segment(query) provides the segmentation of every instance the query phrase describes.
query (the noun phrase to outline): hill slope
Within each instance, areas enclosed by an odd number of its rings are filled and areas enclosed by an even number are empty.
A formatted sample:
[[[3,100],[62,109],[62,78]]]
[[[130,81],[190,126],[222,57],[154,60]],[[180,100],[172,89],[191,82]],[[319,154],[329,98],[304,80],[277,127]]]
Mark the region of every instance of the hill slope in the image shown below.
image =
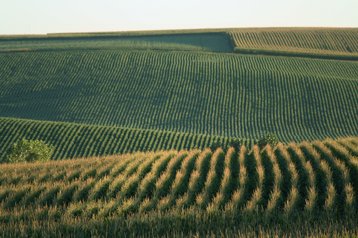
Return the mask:
[[[330,232],[346,232],[352,236],[357,233],[358,187],[358,162],[357,158],[358,138],[346,138],[336,141],[332,140],[307,142],[285,146],[281,144],[274,148],[268,146],[261,151],[255,146],[251,151],[242,146],[239,152],[232,148],[225,152],[220,148],[215,151],[206,150],[176,151],[163,151],[155,153],[138,153],[106,158],[12,165],[0,165],[0,230],[6,235],[24,234],[24,232],[55,235],[77,233],[84,236],[88,232],[99,232],[109,234],[165,234],[199,232],[223,232],[227,229],[228,234],[234,235],[235,227],[246,226],[240,233],[253,232],[247,225],[256,220],[270,234],[277,234],[282,229],[288,229],[285,234],[326,235]],[[320,224],[326,228],[322,234],[314,228]],[[269,228],[273,217],[275,222],[275,229]],[[295,217],[299,217],[298,222],[294,223]],[[238,218],[245,217],[244,221]]]
[[[53,160],[81,157],[87,157],[108,155],[142,151],[153,151],[174,149],[179,150],[183,149],[198,148],[202,149],[210,146],[214,144],[219,144],[225,146],[229,145],[233,141],[238,141],[243,145],[249,146],[253,145],[255,141],[243,139],[213,136],[202,134],[196,134],[146,129],[116,127],[112,126],[102,126],[60,122],[38,121],[22,119],[4,118],[0,118],[0,163],[6,161],[9,152],[13,144],[19,141],[23,138],[35,140],[41,140],[48,144],[53,145],[55,149],[52,158]]]
[[[22,138],[41,139],[56,146],[55,159],[163,149],[204,148],[215,142],[226,144],[233,140],[239,140],[249,146],[267,133],[275,133],[281,142],[321,139],[328,137],[357,136],[358,126],[358,61],[354,60],[357,49],[358,29],[284,28],[264,29],[230,29],[108,33],[53,34],[38,36],[0,36],[0,120],[2,124],[0,138],[0,161],[4,158],[10,146]]]
[[[284,141],[353,135],[357,131],[358,71],[358,62],[349,62],[261,56],[241,56],[233,54],[219,54],[191,52],[163,52],[130,50],[94,51],[88,50],[77,51],[10,53],[0,54],[1,73],[0,116],[104,125],[155,129],[254,139],[268,132],[274,132]]]
[[[325,28],[259,28],[255,29],[238,29],[230,32],[235,48],[235,52],[239,53],[260,54],[279,55],[296,56],[318,58],[345,59],[358,60],[358,29],[356,28],[349,29]]]
[[[39,37],[32,36],[14,37],[0,37],[0,52],[19,51],[40,51],[63,50],[88,49],[94,50],[99,49],[142,49],[192,51],[232,52],[233,52],[232,44],[229,36],[223,32],[215,32],[189,33],[165,33],[153,35],[153,33],[139,34],[112,34],[64,35],[50,35]]]

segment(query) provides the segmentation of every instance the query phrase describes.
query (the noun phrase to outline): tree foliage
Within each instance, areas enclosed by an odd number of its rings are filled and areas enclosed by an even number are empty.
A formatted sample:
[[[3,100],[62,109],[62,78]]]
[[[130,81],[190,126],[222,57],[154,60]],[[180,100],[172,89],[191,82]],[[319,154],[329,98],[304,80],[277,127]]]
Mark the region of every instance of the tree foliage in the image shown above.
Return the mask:
[[[54,151],[54,147],[50,145],[48,145],[44,142],[40,140],[32,140],[22,139],[21,141],[14,144],[9,152],[7,159],[7,161],[12,163],[19,162],[25,162],[42,161],[46,161],[50,160],[52,155]]]

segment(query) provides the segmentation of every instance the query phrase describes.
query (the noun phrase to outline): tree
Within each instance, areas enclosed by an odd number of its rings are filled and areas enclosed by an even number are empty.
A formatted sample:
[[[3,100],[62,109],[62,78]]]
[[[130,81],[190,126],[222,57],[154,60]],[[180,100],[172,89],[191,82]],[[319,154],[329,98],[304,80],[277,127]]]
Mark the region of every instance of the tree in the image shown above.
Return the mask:
[[[50,145],[48,145],[44,142],[40,140],[32,140],[22,139],[21,141],[14,144],[9,152],[8,156],[7,157],[7,161],[11,163],[20,162],[46,161],[50,160],[52,155],[54,151],[54,147]]]

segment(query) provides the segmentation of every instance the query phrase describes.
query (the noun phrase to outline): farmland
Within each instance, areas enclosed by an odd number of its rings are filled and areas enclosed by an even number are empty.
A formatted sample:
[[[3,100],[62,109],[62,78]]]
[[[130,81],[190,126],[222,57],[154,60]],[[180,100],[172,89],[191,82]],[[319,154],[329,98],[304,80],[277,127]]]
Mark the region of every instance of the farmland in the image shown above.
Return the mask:
[[[250,147],[256,141],[246,139],[212,136],[205,134],[197,134],[156,130],[107,126],[101,126],[70,123],[28,120],[9,118],[0,118],[0,162],[5,160],[8,152],[13,144],[19,141],[23,138],[32,139],[38,139],[56,147],[52,157],[54,160],[65,159],[80,157],[87,157],[120,154],[139,151],[152,151],[176,149],[177,150],[193,148],[199,148],[204,149],[216,143],[227,146],[234,141],[238,141],[242,144]]]
[[[214,224],[221,219],[240,224],[238,220],[230,220],[233,216],[238,218],[246,216],[255,221],[255,214],[263,214],[262,227],[269,225],[271,217],[293,217],[301,213],[315,226],[320,224],[312,222],[319,216],[323,224],[332,224],[335,234],[344,234],[345,230],[351,235],[358,235],[356,214],[358,198],[358,168],[357,151],[358,137],[335,140],[304,142],[297,144],[292,143],[287,146],[280,144],[274,148],[267,146],[261,151],[256,145],[250,150],[243,146],[239,150],[218,148],[214,152],[208,149],[200,150],[165,151],[130,154],[105,158],[81,159],[44,163],[1,165],[0,216],[2,232],[6,235],[22,235],[25,231],[31,234],[42,234],[35,224],[41,224],[44,218],[49,219],[46,230],[50,234],[62,233],[61,229],[65,226],[64,232],[70,234],[76,231],[76,226],[70,227],[71,222],[81,223],[88,235],[106,228],[100,225],[93,229],[86,227],[85,223],[96,224],[102,219],[110,219],[108,224],[118,234],[129,232],[140,235],[149,232],[165,235],[178,233],[184,235],[191,231],[180,227],[163,230],[170,214],[174,223],[182,223],[194,227],[196,223],[190,224],[197,215],[204,213],[208,214],[203,221],[208,223],[200,225],[196,233],[207,234],[202,232],[225,232],[225,223]],[[342,227],[333,227],[340,224],[334,217],[342,217],[352,219]],[[301,235],[317,232],[307,229],[308,224],[302,222],[297,225],[302,226]],[[11,227],[12,222],[20,223],[20,227]],[[285,224],[292,228],[296,224]],[[125,224],[120,218],[127,218]],[[272,230],[268,232],[281,232]]]
[[[74,122],[88,124],[163,130],[214,135],[218,136],[257,139],[267,132],[275,132],[282,141],[313,139],[354,135],[358,125],[356,105],[358,87],[357,83],[358,71],[357,62],[348,62],[263,56],[244,56],[232,54],[190,52],[162,52],[127,50],[110,51],[106,50],[92,50],[74,51],[4,53],[0,55],[1,72],[0,77],[6,79],[0,82],[1,116],[51,121]]]
[[[138,32],[79,33],[17,36],[0,36],[0,237],[50,237],[129,236],[133,237],[242,236],[295,236],[358,236],[358,29],[310,28],[247,28],[243,29],[215,29]],[[9,155],[14,149],[14,145],[23,140],[40,140],[54,148],[47,162],[10,163]]]
[[[50,36],[44,38],[30,37],[15,38],[7,37],[0,37],[0,52],[17,51],[47,51],[70,50],[79,49],[84,50],[109,49],[113,50],[118,49],[130,49],[128,50],[139,49],[166,50],[193,51],[231,52],[232,50],[230,39],[227,34],[218,32],[213,32],[211,33],[199,33],[173,34],[150,35],[146,34],[138,35],[124,35],[120,36],[116,35],[90,35],[87,37],[73,35],[65,37],[60,35]]]
[[[313,29],[304,29],[276,28],[269,29],[242,29],[230,32],[232,38],[235,46],[235,52],[242,53],[248,53],[272,55],[280,55],[316,58],[341,59],[345,59],[358,60],[358,29]]]

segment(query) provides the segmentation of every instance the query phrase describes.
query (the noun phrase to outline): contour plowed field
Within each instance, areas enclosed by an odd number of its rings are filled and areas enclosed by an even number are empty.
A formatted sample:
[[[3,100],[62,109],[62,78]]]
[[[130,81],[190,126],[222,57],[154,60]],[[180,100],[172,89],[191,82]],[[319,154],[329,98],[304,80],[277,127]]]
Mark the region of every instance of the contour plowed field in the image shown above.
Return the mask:
[[[148,129],[155,129],[251,139],[258,139],[267,133],[275,133],[281,141],[322,139],[326,137],[353,136],[358,128],[357,109],[358,93],[358,63],[326,60],[318,60],[281,57],[253,56],[241,56],[232,54],[138,51],[100,51],[37,52],[0,54],[0,79],[0,115],[4,117],[13,117],[52,121],[60,121]]]

